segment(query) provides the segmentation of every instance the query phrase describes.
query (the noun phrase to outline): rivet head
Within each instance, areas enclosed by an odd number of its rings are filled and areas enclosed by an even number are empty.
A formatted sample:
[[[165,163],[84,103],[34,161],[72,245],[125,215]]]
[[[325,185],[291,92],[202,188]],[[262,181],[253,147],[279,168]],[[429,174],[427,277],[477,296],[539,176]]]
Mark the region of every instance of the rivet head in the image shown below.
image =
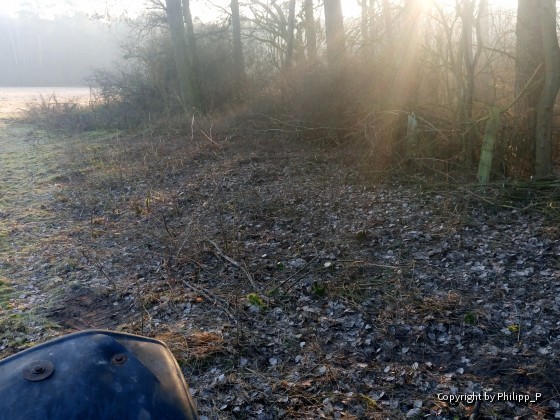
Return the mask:
[[[127,357],[125,354],[119,353],[115,355],[112,358],[111,362],[114,364],[123,364],[127,361]]]
[[[31,372],[35,375],[41,374],[41,373],[45,372],[45,367],[40,365],[35,365],[37,366],[33,366],[33,369],[32,367]]]
[[[51,361],[45,360],[38,360],[32,362],[26,366],[23,370],[23,377],[28,381],[33,382],[37,382],[46,379],[51,376],[54,371],[54,366]]]

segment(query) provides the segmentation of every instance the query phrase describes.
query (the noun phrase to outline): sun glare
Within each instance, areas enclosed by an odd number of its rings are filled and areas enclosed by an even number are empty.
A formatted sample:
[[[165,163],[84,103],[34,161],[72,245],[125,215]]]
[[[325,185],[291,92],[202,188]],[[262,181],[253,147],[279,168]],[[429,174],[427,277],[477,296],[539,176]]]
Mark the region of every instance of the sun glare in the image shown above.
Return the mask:
[[[516,9],[518,0],[488,0],[488,3],[491,8],[508,9]],[[428,1],[450,7],[455,7],[457,1],[453,0],[430,0]],[[478,0],[476,3],[479,4]],[[419,0],[422,1],[424,0]]]

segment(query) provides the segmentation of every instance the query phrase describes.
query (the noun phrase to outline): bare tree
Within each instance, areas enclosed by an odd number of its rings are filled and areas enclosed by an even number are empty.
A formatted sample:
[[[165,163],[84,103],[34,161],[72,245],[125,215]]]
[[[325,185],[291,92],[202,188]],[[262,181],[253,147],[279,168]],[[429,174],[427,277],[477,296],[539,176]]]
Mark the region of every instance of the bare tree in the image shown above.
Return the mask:
[[[317,51],[317,46],[315,25],[313,0],[305,0],[304,6],[305,24],[306,45],[308,58],[311,63],[318,62]]]
[[[327,60],[331,68],[339,70],[346,60],[345,53],[345,39],[343,18],[340,0],[324,0],[325,24],[325,29],[327,45]]]
[[[462,122],[469,122],[472,118],[472,110],[474,95],[475,73],[475,68],[476,62],[473,53],[473,37],[474,15],[474,0],[464,0],[457,5],[462,25],[460,49],[465,76],[464,85],[459,103],[459,117]]]
[[[491,33],[490,26],[491,14],[489,10],[488,0],[479,0],[476,23],[477,44],[480,51],[480,57],[477,64],[477,84],[475,92],[475,99],[483,102],[489,105],[494,101],[496,89],[492,72],[491,65],[489,58],[489,52],[488,45],[491,39]]]
[[[361,31],[362,41],[365,46],[369,43],[369,9],[368,0],[360,0],[361,12]]]
[[[560,87],[560,50],[556,28],[556,0],[538,0],[538,7],[540,14],[540,21],[542,34],[543,48],[545,67],[545,74],[544,85],[537,106],[537,114],[535,138],[536,142],[535,167],[535,175],[539,177],[547,177],[552,175],[552,127],[554,106]]]
[[[194,27],[190,10],[190,0],[182,0],[183,22],[184,20],[186,45],[191,67],[193,67],[196,60],[196,40],[194,31]]]
[[[524,155],[529,162],[529,167],[533,166],[533,154],[537,115],[536,110],[542,90],[542,81],[544,77],[542,66],[544,59],[543,42],[539,9],[535,0],[518,0],[516,31],[516,63],[515,88],[516,96],[520,97],[515,106],[517,139],[514,145],[517,155]],[[528,85],[529,80],[534,81]]]
[[[250,20],[251,24],[249,35],[254,41],[267,46],[274,57],[274,63],[277,68],[285,68],[286,54],[286,48],[288,41],[288,20],[282,7],[284,3],[280,4],[275,1],[267,2],[260,0],[254,0],[248,4],[253,16]]]
[[[392,45],[393,41],[393,32],[392,28],[393,24],[393,12],[391,4],[389,0],[381,0],[382,8],[383,21],[385,37],[389,45]]]
[[[181,0],[166,0],[166,12],[171,35],[171,39],[181,99],[185,107],[200,107],[200,97],[195,83],[196,78],[189,57],[183,20],[183,13]],[[188,7],[188,1],[186,3]]]
[[[460,80],[461,86],[460,91],[458,115],[459,121],[463,124],[470,124],[473,117],[473,105],[475,93],[476,74],[475,71],[482,49],[480,26],[481,13],[475,14],[475,0],[463,0],[457,3],[457,12],[461,20],[461,36],[458,63],[462,63],[462,68]],[[466,157],[465,161],[468,166],[472,163],[473,151],[474,153],[475,134],[474,130],[468,129],[463,139],[463,151]],[[477,37],[476,50],[474,46],[473,37],[476,30]]]
[[[235,77],[238,83],[244,79],[244,72],[243,53],[241,35],[241,28],[239,8],[239,4],[238,0],[231,0],[232,28],[233,47],[233,51],[235,71]]]
[[[295,8],[296,0],[289,0],[289,9],[287,31],[287,42],[286,51],[285,68],[290,68],[292,65],[293,56],[294,48],[294,40],[295,18]]]
[[[394,69],[392,87],[392,101],[395,106],[400,109],[408,109],[413,108],[416,99],[419,82],[420,72],[420,29],[421,11],[420,2],[423,0],[406,0],[399,14],[399,22],[393,22],[393,26],[398,23],[398,29],[401,34],[397,42],[396,38],[393,44],[389,46],[398,66]]]

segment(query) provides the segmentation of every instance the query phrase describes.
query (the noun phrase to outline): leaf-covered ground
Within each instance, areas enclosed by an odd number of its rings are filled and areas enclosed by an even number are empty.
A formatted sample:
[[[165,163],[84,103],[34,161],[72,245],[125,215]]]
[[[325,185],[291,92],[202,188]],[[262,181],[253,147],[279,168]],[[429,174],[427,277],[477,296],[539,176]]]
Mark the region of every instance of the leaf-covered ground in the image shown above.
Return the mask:
[[[111,328],[164,339],[179,360],[201,414],[207,418],[459,418],[478,415],[482,418],[560,417],[560,365],[560,229],[552,217],[510,202],[508,207],[490,206],[481,194],[446,186],[426,188],[425,184],[371,183],[355,170],[352,155],[335,148],[302,147],[301,143],[250,130],[233,132],[201,127],[193,134],[151,132],[143,134],[95,133],[76,136],[50,135],[27,126],[3,124],[0,139],[0,276],[0,334],[3,356],[78,328]]]

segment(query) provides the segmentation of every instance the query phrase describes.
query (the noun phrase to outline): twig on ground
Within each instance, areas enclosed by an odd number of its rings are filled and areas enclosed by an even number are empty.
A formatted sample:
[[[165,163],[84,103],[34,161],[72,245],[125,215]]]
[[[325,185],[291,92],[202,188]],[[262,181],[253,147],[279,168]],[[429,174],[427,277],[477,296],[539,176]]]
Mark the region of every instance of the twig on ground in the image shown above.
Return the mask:
[[[288,291],[300,280],[305,277],[308,273],[308,270],[304,275],[298,276],[298,275],[306,269],[309,265],[320,257],[323,253],[323,251],[320,252],[320,253],[313,258],[307,263],[299,270],[293,275],[289,277],[283,281],[277,286],[273,289],[271,291],[272,293],[277,291],[278,290],[287,283],[291,281],[291,282],[287,288],[286,291]]]
[[[208,240],[209,243],[214,246],[216,254],[233,265],[237,268],[243,271],[246,276],[254,289],[259,292],[260,288],[256,284],[252,276],[245,267],[230,257],[224,254],[220,247],[212,240]]]
[[[213,294],[209,291],[201,287],[195,286],[184,279],[183,283],[186,287],[199,294],[215,304],[227,315],[237,324],[239,317],[232,313],[227,302]]]
[[[479,416],[482,402],[479,400],[478,402],[477,400],[474,406],[473,411],[470,416],[469,419],[470,420],[476,420]]]
[[[93,263],[95,264],[95,268],[104,276],[112,287],[114,292],[116,293],[117,291],[117,286],[115,281],[105,272],[101,263],[97,258],[96,256],[93,256],[94,260]],[[90,263],[90,259],[83,249],[82,247],[80,250],[83,257],[84,257],[88,264]]]

